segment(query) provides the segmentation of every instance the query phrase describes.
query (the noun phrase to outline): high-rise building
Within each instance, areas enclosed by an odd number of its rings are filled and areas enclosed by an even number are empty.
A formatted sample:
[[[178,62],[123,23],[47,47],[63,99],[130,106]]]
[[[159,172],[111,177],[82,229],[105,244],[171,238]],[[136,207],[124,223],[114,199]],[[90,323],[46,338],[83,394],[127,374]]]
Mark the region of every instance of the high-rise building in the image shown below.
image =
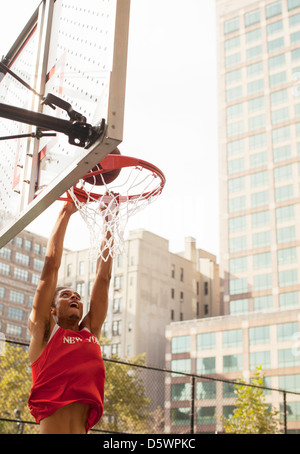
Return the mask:
[[[221,231],[220,274],[223,284],[222,292],[222,314],[240,314],[278,309],[299,308],[300,274],[300,78],[300,0],[216,0],[218,37],[219,136],[220,150],[220,217]]]
[[[4,247],[0,249],[0,332],[4,335],[6,339],[20,341],[29,341],[29,335],[27,327],[28,319],[31,309],[36,288],[39,281],[44,262],[47,242],[47,238],[45,238],[24,230],[13,239]]]
[[[107,357],[116,354],[121,358],[129,358],[146,352],[146,364],[164,368],[165,363],[165,328],[170,322],[187,320],[218,315],[219,307],[219,269],[214,255],[197,248],[194,238],[186,238],[184,252],[177,254],[170,252],[168,240],[144,230],[131,231],[125,243],[125,253],[117,256],[114,260],[109,299],[109,311],[101,333],[110,340],[109,346],[103,348]],[[59,277],[59,283],[76,289],[83,296],[84,312],[88,310],[89,299],[96,272],[95,262],[89,260],[89,250],[81,251],[64,251]]]

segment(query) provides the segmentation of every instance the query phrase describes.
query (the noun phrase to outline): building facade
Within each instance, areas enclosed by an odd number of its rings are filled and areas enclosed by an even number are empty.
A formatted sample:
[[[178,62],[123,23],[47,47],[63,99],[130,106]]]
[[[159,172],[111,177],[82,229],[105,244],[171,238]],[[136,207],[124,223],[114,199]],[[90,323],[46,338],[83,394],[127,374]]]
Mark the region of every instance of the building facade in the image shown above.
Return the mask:
[[[169,252],[169,244],[167,240],[145,230],[131,231],[125,244],[125,252],[114,259],[109,298],[109,311],[101,333],[110,340],[110,345],[103,348],[107,357],[116,354],[121,358],[128,358],[145,353],[147,364],[164,368],[165,326],[172,321],[180,321],[216,315],[219,309],[219,271],[215,256],[197,248],[193,238],[186,238],[185,251],[179,254]],[[89,250],[82,251],[65,251],[59,275],[59,284],[75,287],[84,299],[84,312],[88,310],[89,298],[95,277],[96,263],[89,260]]]
[[[43,266],[47,243],[47,239],[27,231],[24,231],[19,234],[4,247],[0,249],[0,331],[6,339],[21,341],[29,341],[29,335],[27,327],[28,319],[31,310],[33,299]]]
[[[242,378],[249,384],[258,366],[262,367],[265,377],[264,386],[274,389],[265,393],[266,402],[280,412],[283,424],[283,394],[278,389],[289,391],[286,399],[288,428],[289,432],[300,433],[300,354],[299,331],[300,315],[298,309],[251,314],[231,315],[170,324],[166,329],[166,369],[201,376],[196,378],[194,394],[194,433],[208,433],[223,432],[223,417],[230,417],[235,407],[234,388],[230,382],[237,381]],[[190,376],[171,374],[166,382],[165,413],[165,420],[171,423],[165,428],[168,433],[182,433],[191,431],[192,383]]]
[[[257,1],[251,0],[216,0],[217,7],[219,104],[220,180],[220,219],[221,231],[220,274],[222,281],[221,300],[223,314],[241,314],[254,311],[299,307],[300,273],[300,103],[300,0]]]

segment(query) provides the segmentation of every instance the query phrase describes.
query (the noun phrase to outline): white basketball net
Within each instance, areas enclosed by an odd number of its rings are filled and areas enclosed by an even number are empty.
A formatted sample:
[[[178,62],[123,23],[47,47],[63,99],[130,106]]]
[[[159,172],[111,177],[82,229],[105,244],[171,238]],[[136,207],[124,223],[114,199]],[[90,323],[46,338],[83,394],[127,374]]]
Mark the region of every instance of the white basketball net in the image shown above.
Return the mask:
[[[95,259],[102,258],[105,262],[109,256],[114,257],[125,252],[125,240],[124,236],[129,217],[132,216],[154,201],[160,194],[163,187],[158,176],[154,173],[142,167],[127,167],[122,169],[120,174],[111,184],[106,184],[101,174],[103,186],[89,184],[82,180],[73,188],[68,191],[76,206],[88,229],[90,237],[90,256]],[[76,193],[76,188],[80,188],[84,193],[87,202],[82,201],[82,197]]]

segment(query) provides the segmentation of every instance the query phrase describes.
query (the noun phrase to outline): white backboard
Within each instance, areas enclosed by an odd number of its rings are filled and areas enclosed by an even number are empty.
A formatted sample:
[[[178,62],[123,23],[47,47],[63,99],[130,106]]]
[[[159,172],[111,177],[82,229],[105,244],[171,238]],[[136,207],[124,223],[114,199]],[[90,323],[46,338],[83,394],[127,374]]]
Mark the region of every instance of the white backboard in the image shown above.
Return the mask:
[[[0,248],[21,231],[118,145],[122,142],[123,134],[130,0],[44,0],[35,15],[36,20],[27,31],[26,38],[6,65],[38,92],[45,96],[50,93],[64,100],[85,117],[87,123],[93,126],[105,120],[105,131],[89,149],[70,144],[67,135],[59,133],[54,137],[7,140],[0,140],[0,151],[3,158],[0,163],[0,242]],[[42,105],[38,97],[24,87],[9,74],[2,76],[0,72],[0,103],[23,108],[66,120],[70,120],[66,111],[58,107],[54,110],[48,106]],[[0,137],[35,132],[37,128],[2,118],[0,109]]]

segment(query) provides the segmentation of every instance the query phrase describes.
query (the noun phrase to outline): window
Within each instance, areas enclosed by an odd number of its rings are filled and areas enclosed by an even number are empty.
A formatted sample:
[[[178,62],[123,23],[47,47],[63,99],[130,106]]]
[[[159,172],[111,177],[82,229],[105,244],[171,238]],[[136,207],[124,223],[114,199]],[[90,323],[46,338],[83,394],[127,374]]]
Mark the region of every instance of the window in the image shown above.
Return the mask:
[[[228,181],[228,192],[230,193],[239,192],[245,189],[245,177],[237,177],[239,178],[235,178]]]
[[[253,95],[264,91],[264,79],[260,79],[252,82],[249,82],[247,86],[248,88],[248,95]]]
[[[242,355],[240,354],[236,354],[234,355],[229,355],[223,356],[223,372],[228,372],[241,371],[242,369]]]
[[[274,181],[277,182],[288,179],[292,178],[292,165],[290,164],[291,165],[287,165],[279,167],[274,169]]]
[[[16,253],[16,257],[15,255],[16,262],[25,266],[29,266],[30,257],[28,255],[17,252]]]
[[[174,353],[181,353],[190,352],[190,336],[180,336],[172,338],[171,345],[171,352]]]
[[[291,292],[283,293],[279,295],[279,307],[282,308],[297,307],[299,304],[299,292],[295,291],[297,292]]]
[[[225,51],[227,51],[227,52],[240,46],[240,36],[239,36],[232,38],[225,41]]]
[[[232,54],[226,57],[225,60],[225,67],[227,68],[231,68],[240,64],[241,62],[241,53],[239,52]]]
[[[17,280],[18,279],[25,281],[28,281],[29,279],[29,272],[26,270],[21,269],[19,268],[15,268],[14,271],[14,276]]]
[[[185,383],[183,384],[175,384],[171,385],[171,401],[179,401],[190,400],[191,398],[191,387],[190,383]]]
[[[291,55],[292,63],[298,61],[300,58],[300,48],[296,49],[295,49],[291,51]]]
[[[263,211],[261,212],[260,212],[252,214],[252,226],[253,228],[265,226],[265,225],[269,225],[270,221],[270,212],[268,211]]]
[[[298,322],[291,322],[287,323],[277,324],[277,338],[278,342],[294,340],[296,338],[293,336],[299,332],[299,326]]]
[[[6,334],[10,335],[14,337],[22,337],[22,328],[23,327],[8,323],[7,322],[6,333]]]
[[[33,284],[37,285],[39,282],[40,278],[40,274],[32,273],[32,284]]]
[[[175,371],[177,372],[190,373],[191,371],[191,360],[189,359],[179,359],[177,360],[172,360],[171,363],[171,370],[175,372]],[[173,373],[172,375],[174,375]]]
[[[247,77],[250,78],[257,76],[263,73],[263,63],[261,62],[255,62],[257,63],[252,63],[252,64],[247,66]]]
[[[223,340],[223,347],[226,348],[243,345],[242,344],[242,330],[240,329],[235,329],[237,330],[232,330],[224,331],[222,336]]]
[[[266,123],[266,119],[265,114],[262,114],[254,117],[250,117],[248,121],[249,125],[249,131],[252,132],[265,127]]]
[[[278,15],[282,13],[282,11],[281,0],[272,3],[266,6],[266,19],[269,19]]]
[[[228,143],[227,146],[227,152],[228,156],[230,156],[242,153],[244,152],[244,139],[239,139]]]
[[[278,350],[278,367],[295,367],[300,365],[300,359],[299,355],[295,355],[295,352],[291,349],[280,349],[282,350]]]
[[[216,346],[216,334],[214,333],[202,333],[197,335],[197,350],[199,350],[214,349]]]
[[[277,229],[277,242],[281,244],[282,243],[293,241],[297,240],[296,239],[296,237],[295,226],[288,226],[290,227],[286,227]]]
[[[291,270],[279,271],[278,274],[279,287],[289,286],[298,284],[298,273],[297,269],[293,269]]]
[[[0,257],[2,257],[2,258],[10,260],[11,258],[11,251],[12,253],[11,249],[9,249],[5,247],[4,247],[0,249]]]
[[[260,28],[259,28],[246,33],[245,37],[246,39],[246,44],[250,44],[256,41],[261,40],[262,35],[261,30]]]
[[[269,36],[273,34],[283,30],[283,21],[281,20],[274,22],[268,25],[267,28],[267,35]]]
[[[113,301],[113,313],[118,313],[122,312],[122,308],[123,298],[119,298],[121,297],[117,298],[114,298]]]
[[[184,280],[184,268],[180,268],[180,281],[183,282]]]
[[[273,130],[272,132],[272,136],[273,144],[275,144],[279,142],[289,140],[290,138],[290,130],[289,126],[285,126],[285,127],[278,128]]]
[[[230,302],[230,314],[232,315],[236,315],[249,312],[248,311],[249,305],[249,300],[247,299],[241,299],[237,300],[234,300]]]
[[[270,245],[270,232],[268,231],[266,232],[261,232],[253,234],[252,239],[253,248],[265,247]]]
[[[255,46],[246,50],[246,60],[256,59],[257,58],[261,57],[263,52],[262,49],[262,45],[259,45]]]
[[[253,135],[249,137],[249,146],[250,150],[252,150],[266,146],[266,133],[262,133],[254,135]]]
[[[10,301],[15,302],[20,304],[24,304],[25,300],[25,294],[21,292],[13,290],[10,290],[10,292],[9,297]]]
[[[230,85],[239,81],[241,81],[241,69],[237,69],[235,70],[234,70],[227,72],[226,77],[226,85]]]
[[[284,102],[288,101],[288,93],[287,89],[282,89],[272,93],[271,94],[270,96],[271,106],[276,106],[274,105],[280,104]]]
[[[278,223],[283,222],[294,219],[294,206],[292,205],[287,206],[281,207],[276,209],[276,222]]]
[[[266,171],[261,171],[263,172],[258,172],[254,174],[252,174],[250,179],[251,183],[251,187],[254,187],[268,185],[268,172]]]
[[[197,372],[195,373],[200,374],[211,374],[216,373],[216,358],[214,357],[209,357],[205,358],[197,358],[196,364]]]
[[[209,284],[206,280],[206,282],[204,282],[204,295],[208,295],[209,291]]]
[[[84,261],[80,261],[79,264],[79,275],[82,275],[80,276],[84,275],[85,269],[85,263]]]
[[[237,197],[230,199],[229,198],[228,205],[229,213],[234,213],[245,209],[246,200],[245,196],[240,196],[242,197]]]
[[[271,366],[270,352],[269,351],[265,351],[263,352],[253,352],[249,354],[250,369],[252,370],[256,369],[257,366],[262,366],[262,369],[269,369]]]
[[[216,407],[212,406],[208,406],[206,407],[198,407],[196,413],[196,423],[199,425],[203,425],[216,424]]]
[[[257,326],[259,327],[255,327],[249,328],[249,341],[250,345],[254,345],[258,344],[269,343],[270,341],[270,331],[269,326]]]
[[[175,408],[171,409],[171,424],[175,426],[188,426],[190,423],[190,408],[188,407],[181,407],[179,408]]]
[[[67,277],[70,277],[72,272],[72,265],[70,262],[67,266]]]
[[[269,78],[269,82],[270,88],[274,88],[281,85],[285,84],[287,80],[287,76],[286,71],[281,71],[283,72],[280,72],[270,76]]]
[[[269,192],[267,191],[262,191],[252,194],[251,195],[251,205],[253,208],[263,206],[268,204],[269,202]]]
[[[200,382],[198,381],[196,385],[196,399],[198,400],[215,399],[216,397],[216,382]]]
[[[19,237],[17,237],[16,240],[16,246],[19,248],[23,248],[23,238]]]
[[[286,66],[285,65],[286,60],[285,58],[285,54],[282,54],[269,58],[269,70],[271,71],[278,68]]]
[[[229,89],[226,90],[226,101],[228,102],[232,102],[242,98],[243,94],[242,86],[239,86]]]
[[[35,243],[34,246],[34,253],[38,255],[41,253],[41,245],[37,243]]]
[[[229,250],[231,253],[234,252],[242,251],[247,249],[247,237],[245,236],[240,236],[242,237],[233,238],[229,240]]]
[[[171,299],[174,299],[175,297],[175,289],[173,288],[171,288]]]
[[[23,316],[24,312],[23,310],[12,307],[9,307],[8,310],[8,317],[13,319],[21,321],[23,320]]]
[[[288,200],[293,198],[294,196],[294,194],[293,185],[289,185],[278,188],[275,188],[275,200],[276,202],[280,202]]]
[[[239,30],[240,24],[239,17],[234,17],[236,18],[233,18],[224,22],[224,35],[226,35],[234,32]]]
[[[112,335],[115,336],[121,335],[122,321],[120,320],[114,320],[112,323]]]
[[[265,275],[260,275],[254,276],[253,283],[253,290],[256,291],[270,289],[272,288],[272,274],[263,274]]]
[[[244,170],[245,162],[244,158],[236,158],[238,159],[233,159],[229,161],[228,162],[228,174],[230,175],[234,173],[240,172]]]
[[[84,298],[85,292],[85,282],[78,282],[76,285],[76,289],[77,293],[79,293],[80,294],[82,298]]]
[[[247,257],[240,257],[236,258],[230,259],[229,264],[229,269],[230,273],[234,273],[243,272],[247,271]]]
[[[237,104],[236,104],[227,108],[227,119],[232,119],[243,115],[243,104],[241,103]]]
[[[253,303],[253,307],[255,312],[263,311],[268,310],[272,310],[273,306],[273,299],[272,295],[265,295],[267,296],[256,297],[254,298]]]
[[[42,270],[44,265],[44,261],[39,259],[34,258],[33,264],[33,268],[37,270]]]
[[[242,278],[240,279],[231,279],[229,282],[229,291],[230,295],[233,295],[242,293],[246,293],[248,290],[248,281],[246,278]]]
[[[297,256],[296,247],[292,247],[290,248],[278,250],[277,254],[278,262],[279,265],[284,264],[295,263],[297,260]]]
[[[245,14],[245,27],[248,27],[260,22],[260,10],[258,9],[256,9]]]
[[[246,216],[241,216],[237,217],[229,219],[228,223],[229,227],[229,232],[232,233],[244,230],[246,229]]]
[[[273,156],[274,162],[279,162],[279,161],[287,159],[291,157],[291,147],[290,145],[286,145],[281,147],[273,149]]]
[[[298,7],[300,7],[300,0],[287,0],[288,8],[288,10],[292,10]]]
[[[171,277],[174,278],[175,278],[175,270],[176,268],[174,264],[171,266]]]
[[[279,50],[283,48],[284,46],[284,38],[282,37],[278,38],[277,38],[268,42],[268,51],[270,52],[274,52]]]
[[[271,253],[269,252],[265,252],[267,253],[262,253],[253,255],[253,268],[256,269],[260,269],[270,267],[272,262],[271,261]]]
[[[300,375],[298,374],[295,374],[291,375],[287,375],[279,376],[279,388],[287,391],[300,393]],[[290,406],[289,408],[289,415],[290,413]]]
[[[258,97],[248,101],[248,112],[251,113],[255,112],[255,111],[264,109],[265,105],[265,97],[263,96],[259,96],[261,97]]]
[[[281,123],[287,121],[289,118],[289,109],[290,108],[286,107],[271,112],[271,117],[272,123],[273,125]]]
[[[300,24],[300,15],[299,13],[289,17],[289,22],[290,28],[295,27]]]

